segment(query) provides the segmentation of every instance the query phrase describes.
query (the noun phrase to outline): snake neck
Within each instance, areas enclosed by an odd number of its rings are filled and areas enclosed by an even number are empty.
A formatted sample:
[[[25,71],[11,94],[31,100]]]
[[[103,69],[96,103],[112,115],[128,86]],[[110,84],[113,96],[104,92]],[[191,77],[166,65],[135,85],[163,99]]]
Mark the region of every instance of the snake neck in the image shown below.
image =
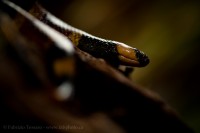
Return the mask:
[[[30,13],[37,18],[51,27],[55,29],[59,32],[63,34],[70,39],[73,44],[80,49],[98,58],[102,58],[113,64],[112,62],[114,62],[114,64],[119,64],[133,66],[141,67],[146,66],[149,62],[149,60],[147,56],[141,51],[135,48],[133,48],[123,43],[107,40],[97,37],[94,36],[83,31],[73,27],[67,24],[61,20],[57,18],[43,8],[38,5],[36,5]]]
[[[51,27],[52,27],[66,36],[71,40],[73,44],[82,50],[96,57],[100,57],[113,62],[117,62],[118,58],[117,57],[118,53],[116,47],[116,43],[112,42],[114,41],[107,40],[94,36],[83,31],[73,27],[58,19],[49,13],[47,12],[42,12],[44,13],[40,13],[40,17],[36,17]]]

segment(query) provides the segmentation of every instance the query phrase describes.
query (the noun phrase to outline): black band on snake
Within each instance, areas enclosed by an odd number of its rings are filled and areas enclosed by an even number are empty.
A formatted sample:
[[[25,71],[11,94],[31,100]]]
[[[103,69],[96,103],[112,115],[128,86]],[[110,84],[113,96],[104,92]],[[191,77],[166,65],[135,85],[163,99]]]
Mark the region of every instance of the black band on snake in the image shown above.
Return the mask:
[[[142,67],[146,66],[149,62],[149,59],[146,54],[145,54],[141,51],[135,48],[133,48],[123,43],[109,40],[102,39],[98,37],[96,37],[78,29],[71,26],[62,21],[51,14],[41,7],[40,5],[36,4],[37,11],[33,9],[29,12],[32,14],[37,18],[62,33],[70,39],[73,43],[75,45],[82,50],[98,58],[102,58],[111,63],[115,63],[123,65],[131,66],[136,67]]]

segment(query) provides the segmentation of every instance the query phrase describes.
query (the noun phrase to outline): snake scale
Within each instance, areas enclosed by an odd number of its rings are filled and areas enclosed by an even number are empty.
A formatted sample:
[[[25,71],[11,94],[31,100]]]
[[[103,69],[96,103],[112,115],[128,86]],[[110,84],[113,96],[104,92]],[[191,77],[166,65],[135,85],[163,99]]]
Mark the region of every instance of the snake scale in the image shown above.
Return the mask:
[[[15,27],[10,26],[12,30],[7,30],[0,22],[0,26],[4,27],[4,33],[9,33],[7,34],[10,39],[11,47],[20,55],[19,59],[26,64],[25,67],[30,69],[29,73],[36,72],[32,76],[39,81],[47,85],[57,86],[57,89],[53,89],[50,87],[54,97],[59,100],[64,100],[70,95],[73,88],[73,84],[72,80],[74,75],[74,62],[73,58],[74,52],[74,47],[77,47],[82,50],[98,58],[102,58],[104,59],[113,65],[122,65],[134,67],[144,67],[149,63],[149,59],[146,54],[139,50],[131,47],[125,44],[120,42],[102,39],[94,36],[71,26],[65,23],[48,12],[43,8],[36,4],[37,7],[33,8],[28,12],[19,6],[7,0],[2,1],[11,9],[19,15],[18,17],[21,18],[22,17],[24,21],[21,27]],[[19,41],[15,43],[16,38],[15,34],[19,34],[19,38],[23,38],[22,36],[26,37],[25,40],[29,41],[28,45]],[[64,89],[67,93],[70,89],[70,94],[60,94],[60,89],[63,90]],[[6,27],[8,27],[10,22],[16,22],[10,19],[4,24],[8,24]],[[36,48],[36,51],[32,51],[32,48]],[[24,53],[21,50],[26,49]],[[40,72],[44,72],[42,76]],[[13,29],[14,34],[11,34]],[[35,58],[29,58],[29,56],[33,57]],[[10,24],[14,26],[14,24]],[[25,54],[26,52],[29,54]]]
[[[70,25],[57,18],[53,15],[47,11],[37,3],[35,7],[30,10],[30,13],[37,18],[51,27],[52,27],[66,36],[72,41],[72,43],[80,49],[98,58],[102,58],[111,63],[112,64],[123,65],[137,67],[143,67],[149,64],[149,59],[147,55],[143,52],[137,49],[138,48],[133,48],[125,44],[120,42],[103,39],[89,34]]]
[[[116,66],[121,65],[129,66],[134,67],[143,67],[149,64],[149,59],[147,55],[143,52],[139,50],[136,48],[131,47],[123,43],[115,41],[103,39],[92,35],[76,28],[68,24],[57,18],[42,7],[40,4],[36,3],[35,6],[28,12],[31,14],[36,18],[46,24],[52,28],[53,28],[67,37],[72,43],[75,46],[84,51],[90,54],[95,57],[104,59],[112,65]],[[11,6],[17,7],[14,3],[4,0],[4,2]],[[20,8],[21,12],[25,12],[21,10]],[[69,46],[64,46],[67,47]]]

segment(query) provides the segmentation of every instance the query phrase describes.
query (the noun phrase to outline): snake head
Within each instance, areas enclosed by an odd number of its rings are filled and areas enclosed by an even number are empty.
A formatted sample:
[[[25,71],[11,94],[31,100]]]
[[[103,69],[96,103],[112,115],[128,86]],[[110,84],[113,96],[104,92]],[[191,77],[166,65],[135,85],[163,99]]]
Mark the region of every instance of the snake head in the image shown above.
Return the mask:
[[[117,46],[118,57],[120,61],[121,64],[124,65],[138,67],[143,67],[149,64],[150,61],[149,60],[148,56],[141,51],[135,48],[133,48],[125,44],[118,42],[116,42]]]

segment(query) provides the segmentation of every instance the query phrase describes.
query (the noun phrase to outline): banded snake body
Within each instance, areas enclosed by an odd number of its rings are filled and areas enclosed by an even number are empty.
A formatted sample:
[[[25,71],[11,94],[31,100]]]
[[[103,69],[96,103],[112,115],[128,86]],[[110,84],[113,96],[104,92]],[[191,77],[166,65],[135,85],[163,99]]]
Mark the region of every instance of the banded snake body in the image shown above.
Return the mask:
[[[37,8],[36,14],[33,10],[29,12],[37,18],[51,27],[62,33],[70,39],[74,45],[78,47],[80,49],[98,58],[102,58],[112,64],[118,64],[127,66],[138,67],[143,67],[149,64],[149,60],[148,56],[141,51],[136,48],[133,48],[125,44],[120,42],[103,39],[92,35],[71,26],[67,24],[61,20],[57,18],[40,6],[40,5],[36,4]]]
[[[118,65],[122,65],[136,67],[143,67],[149,64],[149,60],[148,56],[141,51],[136,48],[131,47],[125,44],[120,42],[103,39],[92,35],[71,26],[67,24],[61,20],[57,18],[47,11],[37,3],[36,2],[35,6],[28,12],[38,19],[66,36],[72,43],[80,49],[90,54],[95,57],[104,59],[115,66]],[[6,0],[4,0],[4,3],[6,3],[10,6],[18,7],[12,3]],[[19,10],[19,7],[15,9]],[[21,12],[25,12],[23,11],[20,9]]]
[[[119,65],[123,65],[135,67],[142,67],[146,66],[149,62],[148,58],[143,52],[129,46],[125,44],[119,42],[102,39],[89,34],[85,32],[75,28],[65,23],[54,16],[41,7],[36,3],[36,13],[33,8],[28,12],[11,2],[4,0],[3,2],[12,9],[19,13],[28,23],[29,27],[32,30],[27,31],[25,26],[25,33],[21,32],[21,34],[27,37],[31,41],[35,42],[36,47],[47,57],[48,61],[45,60],[40,67],[47,71],[49,80],[40,75],[35,67],[28,58],[23,58],[23,53],[20,53],[22,60],[28,60],[28,67],[30,67],[30,70],[36,70],[36,77],[42,81],[52,81],[51,84],[61,87],[63,90],[63,83],[65,91],[70,89],[69,85],[73,84],[71,80],[74,74],[73,69],[74,71],[73,54],[74,52],[73,45],[86,52],[96,57],[104,59],[110,63],[115,63]],[[62,97],[59,93],[55,98],[59,100],[62,100],[66,99],[66,96]],[[39,36],[39,42],[31,37]],[[16,51],[21,51],[21,47],[15,47]],[[38,55],[36,60],[43,61]],[[23,46],[29,49],[29,46],[25,45]],[[56,89],[55,95],[58,90],[58,93],[60,89]],[[47,48],[43,42],[48,44]],[[42,43],[40,41],[43,40]],[[11,43],[16,44],[12,42],[12,40]]]

